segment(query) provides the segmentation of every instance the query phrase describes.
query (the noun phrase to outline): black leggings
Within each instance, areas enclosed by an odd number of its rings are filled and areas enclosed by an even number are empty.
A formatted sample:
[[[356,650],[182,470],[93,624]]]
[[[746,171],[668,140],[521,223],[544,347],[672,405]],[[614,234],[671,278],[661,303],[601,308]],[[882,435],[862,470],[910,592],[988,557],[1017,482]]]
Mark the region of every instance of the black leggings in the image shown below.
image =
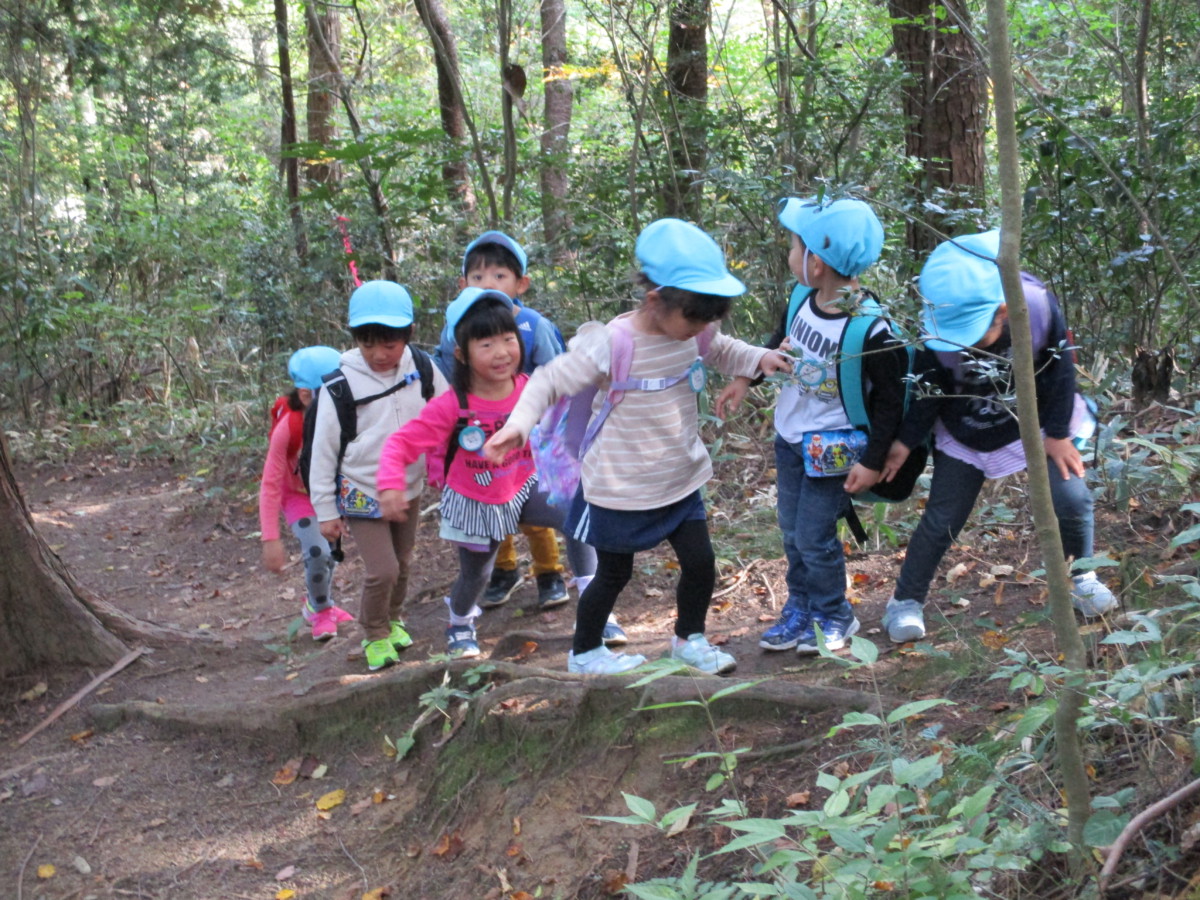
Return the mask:
[[[683,639],[705,631],[706,615],[716,581],[715,559],[706,520],[697,519],[683,522],[667,539],[676,554],[681,570],[676,592],[677,614],[675,634]],[[579,599],[573,648],[576,655],[601,647],[603,629],[620,593],[632,578],[634,553],[613,552],[598,550],[596,575]]]

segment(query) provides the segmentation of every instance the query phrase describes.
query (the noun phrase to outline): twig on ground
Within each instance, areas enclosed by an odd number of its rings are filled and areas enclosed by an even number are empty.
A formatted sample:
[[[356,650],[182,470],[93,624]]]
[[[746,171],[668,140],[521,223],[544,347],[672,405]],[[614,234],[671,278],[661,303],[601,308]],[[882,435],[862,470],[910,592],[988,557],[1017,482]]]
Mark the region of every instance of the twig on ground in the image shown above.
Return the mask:
[[[348,850],[342,840],[340,834],[334,833],[343,852],[347,857],[358,869],[361,875],[364,892],[371,890],[367,874],[362,866]]]
[[[769,580],[766,575],[760,572],[759,577],[768,595],[770,602],[770,606],[773,611],[778,609],[777,599]]]
[[[145,647],[138,647],[128,653],[107,670],[94,678],[88,684],[62,703],[41,723],[17,741],[18,746],[23,744],[58,719],[92,691],[105,681],[125,668],[147,651]]]
[[[636,879],[640,847],[637,839],[630,840],[628,860],[625,871],[626,883],[634,883]]]
[[[741,571],[734,577],[732,583],[727,587],[713,594],[712,599],[715,600],[733,591],[742,586],[748,577],[752,568],[756,565],[765,561],[760,558],[756,558],[745,565]]]
[[[19,869],[17,877],[17,885],[16,900],[22,900],[23,890],[23,879],[26,868],[42,839],[43,835],[40,833],[24,858]]]
[[[1101,870],[1098,887],[1100,895],[1104,896],[1108,889],[1111,877],[1127,845],[1140,830],[1150,821],[1183,802],[1187,798],[1200,791],[1200,779],[1196,779],[1169,795],[1152,804],[1130,820],[1109,848],[1106,860]]]
[[[49,756],[39,757],[13,767],[0,773],[0,782],[5,781],[27,768],[47,762],[60,759],[74,754],[70,752],[55,754]]]

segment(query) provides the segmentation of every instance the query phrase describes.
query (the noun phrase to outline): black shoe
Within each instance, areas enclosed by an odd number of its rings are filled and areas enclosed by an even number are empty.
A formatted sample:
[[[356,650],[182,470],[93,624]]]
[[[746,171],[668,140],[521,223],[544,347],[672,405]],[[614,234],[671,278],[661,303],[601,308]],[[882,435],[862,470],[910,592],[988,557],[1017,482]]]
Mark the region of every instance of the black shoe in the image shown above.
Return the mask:
[[[567,602],[569,597],[564,581],[560,573],[555,572],[541,573],[536,578],[538,590],[538,600],[539,608],[546,609],[558,606]]]
[[[518,569],[494,569],[489,583],[480,602],[480,606],[486,608],[494,607],[504,604],[523,579]]]

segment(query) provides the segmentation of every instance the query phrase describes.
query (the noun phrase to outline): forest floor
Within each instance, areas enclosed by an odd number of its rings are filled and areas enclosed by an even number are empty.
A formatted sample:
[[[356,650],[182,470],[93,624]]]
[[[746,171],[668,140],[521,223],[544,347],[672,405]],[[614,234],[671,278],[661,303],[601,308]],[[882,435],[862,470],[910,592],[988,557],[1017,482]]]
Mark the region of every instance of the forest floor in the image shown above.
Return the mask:
[[[750,448],[728,448],[736,455],[720,467],[712,521],[722,575],[709,619],[709,637],[737,657],[738,671],[721,686],[748,679],[791,691],[777,703],[716,701],[710,711],[638,712],[620,708],[628,679],[588,693],[565,671],[575,604],[539,613],[531,580],[479,622],[484,674],[444,663],[444,594],[455,573],[453,551],[436,536],[431,508],[422,523],[406,619],[415,642],[397,667],[369,675],[354,622],[327,644],[315,644],[297,622],[304,581],[295,560],[279,577],[260,568],[254,487],[219,488],[203,473],[106,457],[63,465],[23,465],[17,472],[36,525],[82,586],[133,616],[172,629],[180,637],[152,648],[23,745],[16,742],[97,673],[67,670],[0,682],[0,896],[36,898],[453,898],[607,897],[628,880],[677,873],[695,852],[714,850],[729,830],[696,823],[673,836],[589,818],[628,814],[621,792],[653,800],[659,813],[692,801],[706,809],[736,795],[758,816],[822,800],[813,783],[818,769],[854,762],[856,734],[825,735],[863,696],[887,708],[916,697],[950,696],[958,705],[931,710],[921,723],[942,726],[943,742],[969,742],[1016,713],[1024,700],[988,678],[1004,645],[1046,654],[1051,643],[1035,547],[1017,484],[993,496],[944,565],[928,644],[951,655],[894,647],[878,627],[902,554],[903,535],[880,529],[881,547],[850,553],[851,593],[866,637],[881,651],[876,666],[849,671],[828,660],[761,651],[756,644],[785,597],[768,461]],[[661,656],[672,630],[674,562],[662,551],[642,555],[616,610],[636,652]],[[714,761],[673,762],[696,752],[746,750],[732,779],[710,792]],[[352,544],[336,575],[340,603],[355,612],[362,571]],[[451,673],[446,716],[418,698],[440,684]],[[415,723],[416,746],[400,760],[388,749]],[[734,856],[707,863],[707,873],[738,871]]]

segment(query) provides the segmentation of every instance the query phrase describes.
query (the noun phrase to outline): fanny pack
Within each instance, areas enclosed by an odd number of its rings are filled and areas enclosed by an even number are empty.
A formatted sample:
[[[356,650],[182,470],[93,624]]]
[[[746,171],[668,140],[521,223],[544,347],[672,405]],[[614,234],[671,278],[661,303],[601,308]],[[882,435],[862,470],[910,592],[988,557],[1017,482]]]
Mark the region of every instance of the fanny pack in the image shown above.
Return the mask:
[[[860,461],[867,447],[868,435],[864,432],[855,428],[804,432],[801,443],[805,473],[810,477],[839,477],[848,475],[853,466]]]

